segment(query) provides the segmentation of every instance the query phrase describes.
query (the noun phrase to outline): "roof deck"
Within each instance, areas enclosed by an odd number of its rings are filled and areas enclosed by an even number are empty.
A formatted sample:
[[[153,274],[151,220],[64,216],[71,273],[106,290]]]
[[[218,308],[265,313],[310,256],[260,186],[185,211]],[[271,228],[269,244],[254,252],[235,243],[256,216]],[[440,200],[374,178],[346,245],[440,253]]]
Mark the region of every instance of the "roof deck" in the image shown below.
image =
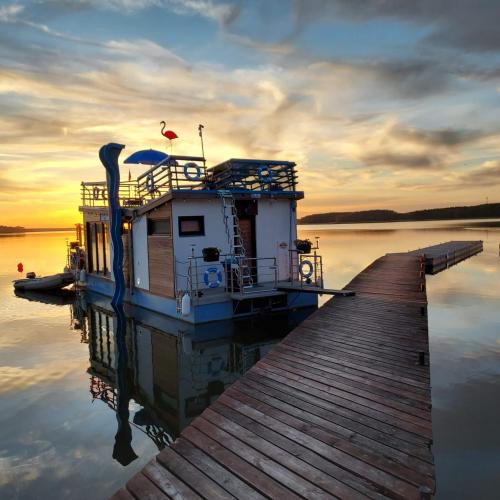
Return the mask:
[[[221,191],[228,191],[241,195],[264,195],[302,198],[304,193],[297,191],[297,175],[294,162],[252,159],[231,159],[207,169],[204,157],[172,155],[142,173],[134,180],[120,182],[119,194],[120,205],[125,208],[142,207],[168,194],[215,196]],[[81,207],[102,207],[107,206],[108,195],[106,181],[81,182]]]

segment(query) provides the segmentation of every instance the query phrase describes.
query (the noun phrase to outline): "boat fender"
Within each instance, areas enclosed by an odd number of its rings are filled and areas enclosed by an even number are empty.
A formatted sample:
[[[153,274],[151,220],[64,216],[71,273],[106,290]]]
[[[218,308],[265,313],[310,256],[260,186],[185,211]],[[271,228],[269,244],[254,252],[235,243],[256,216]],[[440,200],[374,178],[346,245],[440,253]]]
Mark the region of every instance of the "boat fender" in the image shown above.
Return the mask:
[[[81,269],[79,275],[79,280],[81,283],[85,283],[87,279],[86,274],[86,273],[85,269]]]
[[[187,179],[191,181],[195,181],[200,180],[201,176],[201,171],[200,167],[195,163],[193,162],[189,162],[184,165],[184,175]],[[194,169],[194,172],[191,171]]]
[[[303,260],[300,264],[299,268],[299,272],[302,277],[305,278],[309,278],[312,276],[314,268],[313,269],[313,264],[308,260]],[[307,272],[305,269],[303,268],[307,268]]]
[[[272,182],[273,178],[273,176],[272,172],[268,166],[263,165],[259,167],[258,172],[258,177],[261,182],[266,183],[268,184]]]
[[[222,282],[222,274],[220,270],[219,270],[215,267],[210,267],[205,271],[204,276],[204,284],[210,288],[217,288]],[[210,279],[210,278],[213,273],[216,277],[215,281]]]
[[[181,303],[181,314],[184,316],[188,316],[190,313],[191,306],[191,302],[189,294],[187,292],[183,295]]]
[[[145,185],[146,189],[150,194],[154,192],[155,188],[154,183],[154,178],[152,174],[151,173],[146,177],[146,181]]]

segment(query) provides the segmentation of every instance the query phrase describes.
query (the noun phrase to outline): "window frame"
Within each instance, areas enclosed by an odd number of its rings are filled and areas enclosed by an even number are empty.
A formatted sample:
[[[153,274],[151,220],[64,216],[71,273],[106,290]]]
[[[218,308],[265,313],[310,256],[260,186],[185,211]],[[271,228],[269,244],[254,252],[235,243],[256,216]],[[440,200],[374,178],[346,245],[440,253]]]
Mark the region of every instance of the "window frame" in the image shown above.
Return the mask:
[[[171,221],[170,217],[162,217],[154,218],[152,217],[147,219],[147,233],[148,237],[151,236],[155,236],[172,237],[172,232]],[[158,232],[154,232],[153,227],[158,223],[166,223],[167,225],[168,232],[164,233]]]
[[[104,276],[110,276],[112,263],[110,259],[111,254],[109,236],[109,226],[107,223],[92,221],[86,223],[87,233],[87,271],[92,274],[96,274]]]
[[[190,237],[205,236],[205,216],[201,215],[199,216],[178,216],[178,231],[179,237]],[[199,222],[200,229],[197,231],[182,231],[182,223],[186,221],[195,221]]]

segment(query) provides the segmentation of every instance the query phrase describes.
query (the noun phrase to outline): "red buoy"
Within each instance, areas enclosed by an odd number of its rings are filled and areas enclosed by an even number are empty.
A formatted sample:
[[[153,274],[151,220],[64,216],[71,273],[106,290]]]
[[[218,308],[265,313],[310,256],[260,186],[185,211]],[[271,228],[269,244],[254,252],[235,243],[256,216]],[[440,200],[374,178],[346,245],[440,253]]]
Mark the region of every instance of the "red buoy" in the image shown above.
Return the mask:
[[[21,262],[17,264],[17,269],[19,273],[22,273],[24,268],[23,269],[23,265]]]

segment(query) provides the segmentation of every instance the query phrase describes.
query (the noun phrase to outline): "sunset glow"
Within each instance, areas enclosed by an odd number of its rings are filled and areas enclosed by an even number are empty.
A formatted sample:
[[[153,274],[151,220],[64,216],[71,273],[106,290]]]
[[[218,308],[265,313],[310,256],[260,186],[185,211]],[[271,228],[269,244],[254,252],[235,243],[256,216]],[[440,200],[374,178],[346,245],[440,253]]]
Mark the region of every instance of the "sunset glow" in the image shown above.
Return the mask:
[[[201,155],[197,126],[205,125],[205,150],[209,166],[234,156],[289,160],[298,163],[300,188],[307,192],[298,215],[320,212],[384,208],[403,211],[425,208],[499,201],[500,171],[500,78],[498,54],[500,39],[497,23],[500,5],[483,9],[471,2],[415,2],[309,1],[125,0],[22,0],[0,4],[0,224],[32,227],[67,227],[79,221],[80,181],[103,180],[105,172],[96,155],[101,145],[111,141],[127,145],[122,157],[144,147],[171,151],[159,131],[161,119],[180,136],[174,143],[174,154]],[[140,166],[131,166],[133,177],[143,171]]]

